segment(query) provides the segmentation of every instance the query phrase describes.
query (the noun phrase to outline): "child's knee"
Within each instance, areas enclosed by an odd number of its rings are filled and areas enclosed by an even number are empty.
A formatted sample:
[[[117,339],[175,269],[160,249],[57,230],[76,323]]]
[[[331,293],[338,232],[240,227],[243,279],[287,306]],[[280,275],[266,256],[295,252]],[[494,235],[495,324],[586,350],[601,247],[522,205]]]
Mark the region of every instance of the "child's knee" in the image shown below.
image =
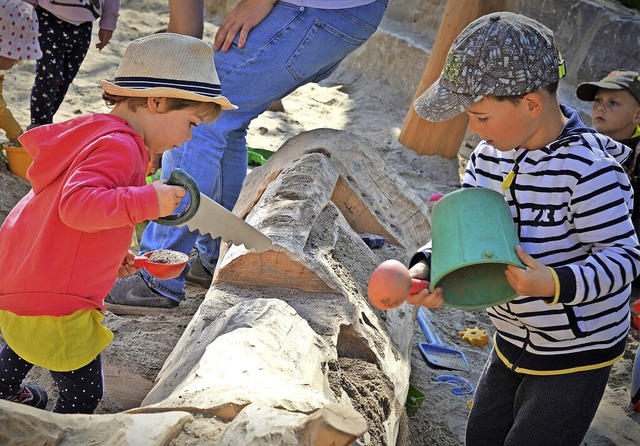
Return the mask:
[[[88,390],[82,394],[65,392],[61,393],[52,410],[54,413],[77,414],[93,414],[98,405],[102,399],[103,395],[103,389],[101,385],[99,388],[92,389],[91,391]]]

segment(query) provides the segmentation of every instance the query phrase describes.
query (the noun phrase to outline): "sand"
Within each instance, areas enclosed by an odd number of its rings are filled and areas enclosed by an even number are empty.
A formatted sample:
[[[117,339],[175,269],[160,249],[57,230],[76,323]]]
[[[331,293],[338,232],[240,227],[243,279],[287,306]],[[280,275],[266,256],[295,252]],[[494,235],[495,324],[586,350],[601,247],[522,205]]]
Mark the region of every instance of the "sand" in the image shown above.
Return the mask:
[[[371,140],[386,162],[398,171],[425,201],[425,206],[430,206],[429,198],[432,193],[445,193],[458,188],[460,166],[465,164],[464,158],[449,160],[438,157],[420,156],[399,144],[398,138],[409,104],[399,100],[394,87],[376,79],[365,79],[340,69],[325,82],[303,86],[282,100],[284,111],[266,112],[253,122],[249,130],[248,142],[251,147],[276,150],[289,138],[304,131],[324,127],[347,130]],[[469,371],[455,371],[431,368],[425,361],[417,346],[425,339],[416,323],[412,365],[411,384],[427,395],[424,402],[409,420],[408,431],[399,436],[398,444],[427,445],[464,445],[464,429],[471,395],[455,395],[451,385],[435,380],[440,375],[456,375],[474,385],[491,347],[491,342],[483,347],[472,346],[459,338],[465,328],[477,327],[493,335],[492,327],[484,311],[466,312],[445,308],[430,314],[445,345],[458,349],[464,353],[471,366]],[[123,372],[135,377],[138,394],[148,390],[167,357],[204,297],[205,290],[187,286],[187,297],[173,314],[159,316],[117,316],[107,312],[104,321],[115,333],[115,340],[105,351],[103,357],[107,373]],[[166,0],[123,0],[118,27],[110,44],[100,52],[92,47],[55,120],[61,121],[83,113],[107,111],[100,98],[99,80],[112,77],[125,47],[130,40],[161,30],[167,23]],[[592,446],[640,444],[640,414],[631,412],[628,407],[633,359],[638,346],[639,332],[632,329],[624,359],[615,364],[605,395],[593,424],[583,444]],[[17,119],[25,128],[29,118],[29,99],[34,67],[33,63],[25,63],[7,72],[4,96]],[[7,212],[28,190],[28,183],[13,176],[0,164],[0,217],[3,221]],[[132,390],[111,388],[96,410],[100,414],[119,412],[135,405],[137,396]],[[53,400],[56,396],[56,391],[46,371],[35,368],[28,379],[46,386]],[[211,42],[216,28],[210,19],[205,28],[205,39]]]

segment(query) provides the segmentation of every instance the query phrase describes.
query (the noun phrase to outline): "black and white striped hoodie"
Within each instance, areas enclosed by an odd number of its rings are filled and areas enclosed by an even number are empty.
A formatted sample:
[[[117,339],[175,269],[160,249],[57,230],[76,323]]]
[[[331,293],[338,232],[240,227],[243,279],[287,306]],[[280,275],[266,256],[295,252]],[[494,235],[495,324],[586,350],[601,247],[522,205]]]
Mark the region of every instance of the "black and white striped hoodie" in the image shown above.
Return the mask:
[[[633,192],[625,172],[619,163],[629,155],[630,149],[584,125],[576,111],[562,106],[563,113],[570,119],[557,140],[538,150],[515,149],[507,152],[501,152],[482,141],[471,155],[464,177],[463,187],[482,187],[501,192],[507,201],[517,228],[521,246],[534,258],[555,270],[561,286],[557,302],[533,296],[520,296],[508,303],[487,309],[496,330],[495,350],[507,366],[520,373],[541,375],[566,373],[599,368],[612,364],[622,357],[630,322],[629,303],[632,279],[640,273],[640,248],[630,217],[633,204]],[[504,179],[514,169],[516,176],[507,190],[501,188]],[[421,258],[430,257],[429,250],[423,250],[412,259],[412,264]]]

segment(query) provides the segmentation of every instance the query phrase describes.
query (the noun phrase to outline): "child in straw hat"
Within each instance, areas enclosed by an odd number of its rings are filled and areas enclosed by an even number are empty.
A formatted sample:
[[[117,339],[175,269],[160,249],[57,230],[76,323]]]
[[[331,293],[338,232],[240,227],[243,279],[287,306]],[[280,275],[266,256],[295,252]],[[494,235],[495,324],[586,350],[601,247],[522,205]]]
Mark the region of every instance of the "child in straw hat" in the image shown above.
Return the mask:
[[[224,114],[218,121],[195,129],[192,139],[162,161],[164,178],[176,167],[183,169],[194,178],[202,194],[207,195],[228,209],[232,209],[238,198],[247,170],[247,130],[253,120],[277,101],[308,82],[318,82],[331,74],[342,60],[366,42],[375,32],[387,8],[388,0],[292,0],[282,1],[268,0],[264,1],[240,1],[227,15],[218,29],[213,44],[219,73],[224,80],[223,91],[239,108]],[[118,280],[105,300],[108,309],[117,314],[170,312],[176,309],[185,296],[185,282],[209,289],[220,251],[220,238],[214,238],[209,234],[202,235],[174,226],[163,226],[151,221],[144,231],[140,245],[142,251],[154,251],[161,245],[190,255],[190,268],[186,274],[169,280],[161,280],[148,275],[146,271]],[[169,30],[199,37],[203,9],[201,0],[169,0]],[[191,23],[199,15],[199,23]]]
[[[105,297],[118,277],[133,272],[133,254],[128,250],[136,223],[171,215],[186,193],[182,187],[168,185],[162,180],[145,184],[150,153],[161,154],[190,139],[193,128],[216,117],[221,110],[235,107],[220,93],[220,84],[213,61],[213,49],[200,39],[174,34],[158,34],[133,41],[127,48],[113,82],[102,81],[103,97],[112,108],[109,114],[94,113],[27,131],[19,139],[34,160],[27,174],[33,188],[11,212],[0,229],[0,258],[4,269],[0,279],[0,326],[6,344],[0,352],[0,398],[41,408],[46,408],[47,396],[42,387],[22,382],[34,364],[49,370],[61,394],[51,411],[60,413],[93,413],[103,394],[100,352],[112,341],[113,333],[102,325]]]
[[[482,139],[471,155],[464,176],[463,187],[482,187],[501,193],[508,204],[520,242],[515,251],[525,267],[505,266],[505,277],[518,295],[512,300],[486,309],[495,327],[494,345],[478,381],[466,428],[466,445],[580,445],[593,419],[604,392],[613,364],[623,358],[629,325],[629,302],[632,281],[640,271],[640,246],[630,218],[633,193],[628,177],[619,163],[628,157],[631,149],[584,125],[577,111],[558,102],[557,88],[564,71],[563,60],[555,45],[553,32],[539,22],[518,14],[499,12],[483,16],[469,24],[454,41],[439,79],[414,102],[417,114],[431,121],[444,121],[466,112],[470,130]],[[447,302],[446,287],[418,292],[407,300],[414,304],[437,307]],[[411,276],[429,279],[431,254],[427,246],[414,255],[411,263]]]
[[[38,19],[32,6],[20,0],[0,0],[0,70],[8,70],[22,60],[38,60],[42,55],[38,40]],[[3,88],[4,74],[0,74],[0,129],[4,130],[11,145],[17,145],[17,139],[23,130],[10,111],[2,94]]]

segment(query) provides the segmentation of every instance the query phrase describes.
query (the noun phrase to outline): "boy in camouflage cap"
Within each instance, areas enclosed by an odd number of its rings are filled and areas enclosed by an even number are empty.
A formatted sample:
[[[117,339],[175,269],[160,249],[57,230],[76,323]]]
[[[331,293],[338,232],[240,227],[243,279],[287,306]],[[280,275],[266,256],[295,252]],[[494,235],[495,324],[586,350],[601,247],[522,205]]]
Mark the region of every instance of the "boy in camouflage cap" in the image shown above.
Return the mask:
[[[592,122],[596,130],[624,144],[632,149],[632,155],[625,161],[624,166],[629,172],[634,190],[634,207],[632,217],[636,231],[640,231],[640,167],[639,163],[640,145],[640,75],[637,71],[621,70],[614,70],[598,82],[586,82],[579,85],[575,93],[580,100],[592,102]]]
[[[623,162],[630,149],[584,125],[577,111],[558,103],[556,92],[565,67],[550,30],[538,22],[518,14],[502,12],[485,15],[468,25],[453,43],[440,78],[415,101],[415,109],[425,120],[444,121],[466,111],[471,131],[482,138],[469,159],[462,187],[485,187],[501,193],[509,205],[520,243],[516,251],[526,268],[505,266],[505,276],[518,295],[513,301],[486,309],[495,327],[494,346],[478,382],[466,432],[466,445],[580,444],[589,427],[604,392],[612,365],[623,357],[629,324],[629,302],[632,279],[640,272],[640,248],[631,222],[632,190],[624,170],[614,156]],[[429,244],[414,255],[410,263],[411,277],[429,279],[431,254]],[[409,302],[435,308],[447,303],[447,289],[437,288],[432,292],[425,290],[409,297]]]

